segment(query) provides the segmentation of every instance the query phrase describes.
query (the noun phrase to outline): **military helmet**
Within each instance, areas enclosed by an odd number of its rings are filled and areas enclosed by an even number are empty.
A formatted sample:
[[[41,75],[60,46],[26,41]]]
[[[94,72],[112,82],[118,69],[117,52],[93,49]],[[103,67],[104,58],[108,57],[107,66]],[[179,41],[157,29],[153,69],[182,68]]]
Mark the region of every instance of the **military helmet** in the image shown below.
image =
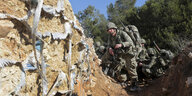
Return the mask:
[[[164,49],[161,49],[160,52],[161,53],[165,53],[168,52]]]
[[[118,29],[123,30],[124,30],[124,27],[121,27]]]
[[[175,55],[174,56],[174,52],[173,54],[169,49],[168,53],[168,57],[169,59],[173,59]]]
[[[109,22],[107,25],[107,30],[114,28],[117,29],[117,27],[113,22]]]
[[[165,49],[161,49],[160,52],[160,53],[162,56],[166,56],[168,53]]]
[[[127,75],[126,74],[122,74],[117,77],[120,82],[125,82],[127,79]]]
[[[97,47],[98,47],[102,44],[100,42],[96,42],[95,45]]]
[[[99,51],[104,51],[105,49],[105,47],[104,46],[100,46],[99,49]]]
[[[140,42],[144,44],[146,44],[146,43],[145,39],[141,39]]]
[[[160,50],[161,56],[163,56],[164,58],[171,59],[174,57],[174,54],[170,51],[163,49]]]
[[[151,55],[155,55],[155,50],[153,48],[149,48],[147,51],[148,54]]]

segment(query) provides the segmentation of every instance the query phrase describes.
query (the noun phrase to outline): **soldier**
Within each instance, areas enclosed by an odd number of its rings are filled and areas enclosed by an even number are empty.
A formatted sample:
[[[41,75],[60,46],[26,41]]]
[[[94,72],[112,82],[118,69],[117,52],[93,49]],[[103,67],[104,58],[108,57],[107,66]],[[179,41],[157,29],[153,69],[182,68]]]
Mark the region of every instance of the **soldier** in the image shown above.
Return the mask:
[[[98,40],[95,44],[95,52],[97,52],[98,51],[100,46],[101,46],[101,44]]]
[[[174,55],[170,50],[161,49],[160,51],[160,55],[165,61],[168,65],[170,64],[172,59],[173,59]]]
[[[147,51],[145,47],[146,42],[145,39],[141,39],[140,41],[141,45],[141,51],[142,52],[138,53],[137,61],[141,61],[139,62],[145,61],[148,56]]]
[[[115,65],[125,66],[127,70],[129,75],[131,78],[131,86],[130,91],[136,91],[140,89],[138,86],[138,78],[136,70],[137,65],[135,57],[135,55],[134,51],[135,47],[132,40],[127,33],[121,30],[118,30],[115,24],[111,22],[109,22],[107,26],[107,32],[110,34],[108,38],[108,43],[107,52],[113,57],[115,57],[116,63],[119,63]]]
[[[139,52],[136,60],[139,65],[142,65],[144,62],[144,64],[147,63],[148,60],[147,60],[149,57],[146,49],[145,46],[146,41],[143,39],[142,38],[140,42],[141,44],[141,49],[142,47],[140,54]],[[143,74],[142,70],[142,66],[138,66],[137,68],[138,78],[139,76],[139,81],[141,81],[142,82],[144,78],[146,78],[145,74]]]
[[[96,53],[101,60],[102,55],[103,56],[105,52],[105,47],[104,46],[100,46],[98,50],[97,49]]]
[[[152,78],[156,78],[162,76],[165,72],[165,68],[167,64],[161,56],[162,55],[158,56],[156,54],[155,49],[151,48],[150,47],[147,51],[149,55],[149,57],[150,59],[148,64],[140,64],[141,67],[142,65],[142,71],[147,77]]]
[[[152,48],[150,48],[147,50],[149,57],[149,63],[147,64],[139,63],[139,66],[142,66],[142,71],[146,76],[146,77],[150,78],[152,74],[151,69],[152,68],[155,63],[156,65],[156,57],[157,59],[155,52],[156,51]]]

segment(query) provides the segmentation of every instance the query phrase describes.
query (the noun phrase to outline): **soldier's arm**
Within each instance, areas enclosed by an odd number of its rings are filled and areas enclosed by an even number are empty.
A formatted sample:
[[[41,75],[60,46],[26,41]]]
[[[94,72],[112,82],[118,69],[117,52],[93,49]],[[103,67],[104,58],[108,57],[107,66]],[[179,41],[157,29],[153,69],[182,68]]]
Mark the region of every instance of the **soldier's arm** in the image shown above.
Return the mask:
[[[108,36],[107,46],[107,50],[112,47],[111,46],[110,44],[111,44],[110,36]]]
[[[160,57],[159,60],[162,66],[166,66],[166,63],[163,58]]]
[[[143,67],[151,68],[154,64],[155,66],[156,61],[156,57],[154,55],[151,59],[150,63],[147,65]]]

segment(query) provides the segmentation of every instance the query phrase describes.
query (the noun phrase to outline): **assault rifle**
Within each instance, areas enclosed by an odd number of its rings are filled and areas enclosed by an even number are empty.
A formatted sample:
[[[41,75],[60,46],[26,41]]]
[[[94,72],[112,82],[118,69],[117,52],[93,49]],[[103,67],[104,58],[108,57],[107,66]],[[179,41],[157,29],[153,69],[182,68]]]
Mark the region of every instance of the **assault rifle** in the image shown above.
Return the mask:
[[[156,49],[158,54],[159,54],[161,49],[159,47],[155,42],[154,40],[153,43],[155,45],[155,49]]]
[[[121,51],[123,49],[114,49],[113,47],[114,52],[114,56],[111,55],[109,58],[110,62],[111,61],[109,65],[108,63],[105,67],[107,68],[104,68],[104,74],[106,74],[106,76],[109,72],[109,75],[112,75],[110,76],[115,77],[115,73],[117,72],[117,68],[120,66],[119,61],[117,57],[118,55],[117,56],[117,51]]]

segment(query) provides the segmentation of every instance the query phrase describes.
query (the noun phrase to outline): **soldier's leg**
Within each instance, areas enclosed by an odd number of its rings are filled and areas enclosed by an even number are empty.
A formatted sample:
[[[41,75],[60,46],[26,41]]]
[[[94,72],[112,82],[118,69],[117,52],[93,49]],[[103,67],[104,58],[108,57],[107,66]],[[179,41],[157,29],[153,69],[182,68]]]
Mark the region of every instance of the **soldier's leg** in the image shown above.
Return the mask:
[[[137,81],[138,77],[137,72],[136,73],[137,64],[135,58],[126,58],[126,68],[128,72],[129,76],[130,74],[131,79],[136,79]]]
[[[131,82],[131,86],[130,91],[135,91],[140,90],[138,86],[138,79],[137,70],[136,72],[137,65],[136,61],[134,57],[132,58],[128,56],[126,58],[126,68],[128,72],[129,76],[130,74]]]
[[[120,82],[125,82],[127,79],[126,74],[123,74],[121,70],[122,70],[126,63],[126,60],[120,57],[119,59],[119,63],[120,64],[116,65],[115,71],[117,78]]]
[[[142,71],[146,77],[144,81],[145,82],[145,86],[149,86],[149,84],[151,81],[151,77],[152,73],[150,69],[148,68],[142,68]]]

